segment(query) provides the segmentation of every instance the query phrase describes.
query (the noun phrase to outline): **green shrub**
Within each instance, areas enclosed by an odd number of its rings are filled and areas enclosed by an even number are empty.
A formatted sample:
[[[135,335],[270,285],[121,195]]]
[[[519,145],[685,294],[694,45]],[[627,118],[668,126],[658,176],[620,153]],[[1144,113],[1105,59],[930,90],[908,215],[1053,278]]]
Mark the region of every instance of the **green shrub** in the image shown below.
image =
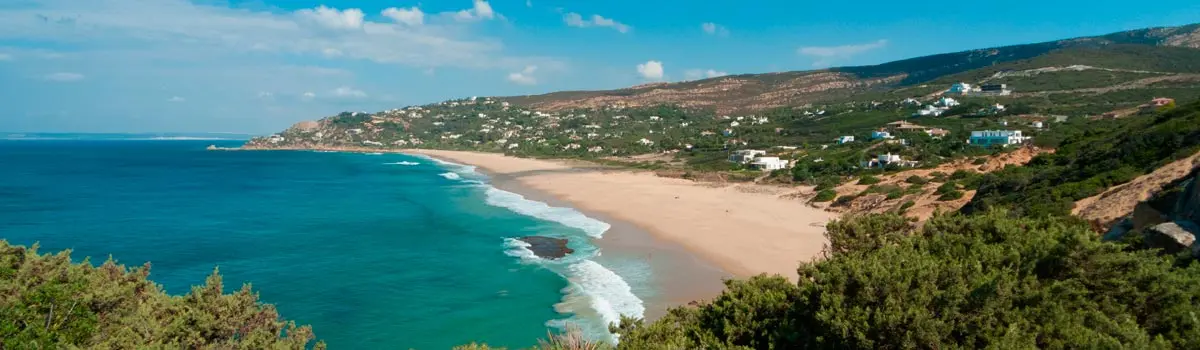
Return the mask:
[[[761,275],[744,280],[727,280],[725,292],[700,306],[674,308],[655,323],[643,323],[625,319],[619,328],[622,349],[744,349],[1055,348],[1113,348],[1200,349],[1200,329],[1194,316],[1200,308],[1200,264],[1175,266],[1174,261],[1151,253],[1125,250],[1121,245],[1102,242],[1086,223],[1063,218],[1012,218],[1008,212],[994,212],[971,216],[936,216],[915,230],[895,214],[848,218],[829,223],[830,251],[828,257],[800,265],[795,284],[782,276]]]
[[[28,249],[0,240],[0,349],[55,348],[189,348],[304,349],[314,338],[311,328],[280,319],[274,306],[260,302],[248,284],[231,294],[223,294],[223,280],[215,269],[202,286],[196,286],[185,296],[166,295],[160,286],[147,280],[149,264],[139,268],[129,269],[110,260],[93,267],[87,259],[80,263],[72,263],[68,251],[53,255],[38,254],[36,245]],[[324,349],[324,343],[317,342],[315,348]]]
[[[938,199],[940,201],[950,201],[960,199],[964,196],[964,192],[957,190],[953,190],[942,194]]]
[[[946,182],[938,187],[935,193],[940,195],[959,190],[958,189],[957,184],[953,182]]]
[[[902,204],[900,208],[899,209],[900,212],[905,212],[916,204],[914,201],[910,200]]]
[[[897,189],[898,190],[894,190],[887,192],[886,199],[889,200],[899,199],[905,195],[905,192],[901,190]]]
[[[820,191],[834,188],[841,184],[841,178],[837,176],[825,176],[818,179],[815,190]]]
[[[872,185],[880,183],[882,181],[877,177],[869,175],[864,175],[866,176],[862,176],[858,181],[857,184],[862,185]]]
[[[907,178],[906,177],[905,183],[906,182],[910,184],[924,184],[928,182],[927,180],[922,177],[918,175],[913,175]]]
[[[974,165],[982,165],[986,164],[987,160],[987,158],[981,157],[973,160],[972,163]]]
[[[951,174],[949,178],[951,180],[963,180],[978,174],[972,171],[964,170],[957,170]]]
[[[825,189],[827,190],[822,190],[817,193],[813,200],[815,202],[828,202],[833,200],[837,197],[837,193],[831,189]]]

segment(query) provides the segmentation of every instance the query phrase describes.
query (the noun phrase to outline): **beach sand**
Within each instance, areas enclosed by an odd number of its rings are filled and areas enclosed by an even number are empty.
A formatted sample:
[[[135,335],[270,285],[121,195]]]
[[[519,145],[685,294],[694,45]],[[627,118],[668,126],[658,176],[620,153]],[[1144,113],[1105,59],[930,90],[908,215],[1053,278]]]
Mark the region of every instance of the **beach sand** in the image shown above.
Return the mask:
[[[477,166],[499,180],[501,184],[508,182],[551,196],[587,213],[630,223],[647,231],[657,239],[679,246],[737,277],[746,277],[763,273],[778,274],[795,281],[797,264],[817,258],[827,242],[824,236],[824,225],[836,215],[806,205],[798,201],[781,199],[772,194],[750,193],[730,187],[721,187],[680,179],[662,178],[651,173],[608,169],[565,162],[511,157],[500,154],[433,150],[404,150],[403,153],[420,154]],[[607,234],[599,243],[602,247],[609,244],[654,247],[652,243],[622,241],[620,234]],[[647,254],[657,254],[651,248]]]

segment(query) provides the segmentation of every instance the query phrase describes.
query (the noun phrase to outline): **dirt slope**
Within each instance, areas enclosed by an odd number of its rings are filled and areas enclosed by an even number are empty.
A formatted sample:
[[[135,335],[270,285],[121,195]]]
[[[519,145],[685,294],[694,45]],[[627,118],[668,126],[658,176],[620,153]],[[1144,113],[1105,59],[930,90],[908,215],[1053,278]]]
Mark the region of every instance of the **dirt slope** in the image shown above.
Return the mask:
[[[1200,152],[1186,158],[1168,164],[1150,173],[1136,178],[1128,183],[1113,187],[1098,195],[1077,201],[1073,210],[1073,214],[1105,227],[1109,226],[1119,219],[1131,213],[1137,204],[1150,198],[1166,185],[1187,176],[1192,170],[1200,166]]]

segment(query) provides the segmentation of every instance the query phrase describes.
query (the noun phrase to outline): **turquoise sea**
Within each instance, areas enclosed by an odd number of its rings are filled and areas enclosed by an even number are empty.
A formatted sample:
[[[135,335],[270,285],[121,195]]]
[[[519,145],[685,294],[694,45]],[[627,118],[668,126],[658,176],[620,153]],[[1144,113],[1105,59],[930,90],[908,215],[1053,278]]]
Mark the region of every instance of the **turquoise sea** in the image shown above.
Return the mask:
[[[237,147],[241,140],[123,140],[114,136],[102,140],[80,139],[0,140],[0,238],[22,246],[40,242],[43,252],[72,249],[76,261],[90,256],[95,264],[110,256],[127,265],[153,264],[150,277],[172,294],[185,293],[218,266],[229,291],[251,282],[264,302],[275,303],[284,317],[309,325],[334,349],[442,349],[473,341],[512,347],[528,346],[565,322],[577,323],[593,338],[608,339],[604,324],[622,314],[642,316],[645,277],[637,266],[597,261],[598,250],[588,240],[602,235],[610,226],[569,208],[555,208],[494,187],[471,167],[400,154],[365,154],[294,151],[206,151],[205,146]],[[576,252],[559,262],[538,260],[513,237],[544,235],[569,238]]]

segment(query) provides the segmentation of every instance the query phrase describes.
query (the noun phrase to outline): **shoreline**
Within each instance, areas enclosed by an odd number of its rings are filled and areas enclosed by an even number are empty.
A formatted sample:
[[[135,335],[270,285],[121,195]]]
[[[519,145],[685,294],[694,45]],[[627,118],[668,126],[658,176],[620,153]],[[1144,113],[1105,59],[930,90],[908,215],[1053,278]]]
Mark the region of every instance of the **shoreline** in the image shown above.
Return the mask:
[[[649,268],[653,284],[639,296],[645,304],[645,320],[652,321],[659,319],[671,308],[694,302],[711,299],[720,294],[724,287],[723,281],[735,276],[679,245],[659,238],[637,225],[605,214],[577,207],[543,191],[524,185],[518,180],[506,175],[493,173],[485,169],[476,169],[491,180],[490,185],[498,189],[522,195],[527,199],[541,202],[556,207],[574,208],[588,217],[608,223],[611,227],[607,230],[602,238],[590,240],[592,244],[601,249],[602,255],[592,258],[606,267],[615,262],[625,262],[644,263]]]
[[[575,208],[589,217],[609,223],[612,227],[604,237],[591,240],[605,252],[624,255],[629,258],[655,262],[649,266],[663,266],[656,274],[661,293],[646,301],[647,319],[659,318],[668,308],[715,297],[724,289],[723,280],[733,277],[745,278],[764,273],[781,275],[793,281],[797,279],[796,269],[800,263],[818,259],[827,243],[824,233],[824,224],[838,216],[796,201],[783,200],[773,195],[740,190],[735,186],[720,187],[681,179],[662,178],[649,173],[595,166],[582,166],[566,160],[548,160],[512,157],[497,153],[419,149],[383,149],[351,146],[310,148],[242,148],[246,150],[289,150],[370,153],[396,153],[434,158],[476,167],[491,179],[494,187],[554,206]]]
[[[763,273],[781,275],[793,281],[797,279],[796,270],[799,264],[818,258],[827,243],[824,233],[824,224],[838,215],[807,206],[800,202],[783,200],[770,195],[743,192],[731,187],[716,187],[681,179],[661,178],[649,173],[614,169],[575,166],[556,161],[511,157],[506,155],[475,152],[409,149],[396,152],[424,155],[479,167],[491,173],[508,176],[526,187],[546,194],[582,211],[630,223],[643,229],[659,239],[676,244],[737,277],[749,277]]]

